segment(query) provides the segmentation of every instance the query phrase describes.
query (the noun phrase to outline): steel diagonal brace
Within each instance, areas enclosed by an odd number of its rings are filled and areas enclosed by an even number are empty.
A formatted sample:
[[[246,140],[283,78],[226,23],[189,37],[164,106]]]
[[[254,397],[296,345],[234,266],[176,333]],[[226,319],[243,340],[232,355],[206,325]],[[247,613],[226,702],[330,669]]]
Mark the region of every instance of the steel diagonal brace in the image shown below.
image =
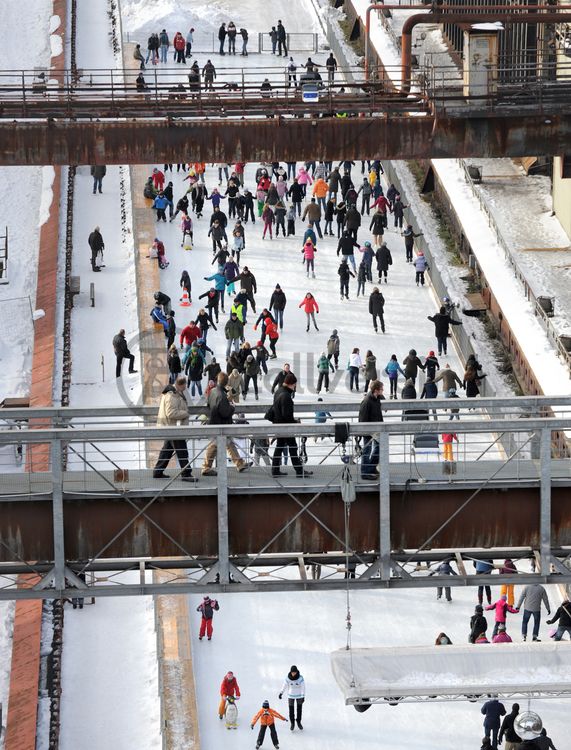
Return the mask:
[[[112,488],[115,493],[129,504],[135,510],[139,510],[136,504],[124,492],[120,490],[106,477],[83,456],[75,450],[71,445],[67,447],[83,461],[90,468],[107,484]],[[189,559],[197,559],[197,557],[191,554],[175,539],[153,519],[143,512],[143,517],[156,528],[161,533],[184,553]],[[130,522],[131,523],[136,520],[137,516]],[[129,526],[126,526],[124,531]]]
[[[137,512],[130,521],[125,524],[85,565],[79,572],[79,574],[83,573],[87,568],[89,564],[99,559],[108,548],[140,517],[143,516],[159,529],[164,535],[184,552],[187,557],[198,560],[198,558],[189,553],[163,529],[145,514],[150,507],[170,486],[182,473],[185,468],[179,468],[176,474],[168,481],[166,485],[159,490],[141,509],[137,509]],[[133,501],[121,491],[116,488],[109,480],[96,469],[92,467],[87,460],[81,457],[84,462],[89,466],[111,486],[117,495],[121,497],[134,508],[137,508]],[[69,446],[76,455],[80,455],[70,446]],[[201,563],[197,563],[202,567]]]
[[[535,434],[533,432],[529,438],[510,455],[503,464],[500,462],[499,468],[495,471],[468,497],[464,503],[451,514],[447,520],[420,545],[416,551],[418,553],[427,547],[438,535],[445,528],[451,523],[453,519],[463,511],[467,506],[494,478],[530,441],[534,438]],[[414,557],[409,557],[404,564],[411,562]]]
[[[291,499],[300,506],[301,510],[296,513],[262,548],[257,554],[242,570],[245,571],[252,566],[271,545],[305,512],[306,512],[326,531],[337,541],[342,545],[342,549],[346,550],[345,542],[311,511],[309,509],[313,502],[325,492],[330,486],[341,474],[340,471],[327,482],[324,488],[320,490],[305,504],[300,500],[279,481],[277,483]],[[363,563],[362,558],[357,558]]]

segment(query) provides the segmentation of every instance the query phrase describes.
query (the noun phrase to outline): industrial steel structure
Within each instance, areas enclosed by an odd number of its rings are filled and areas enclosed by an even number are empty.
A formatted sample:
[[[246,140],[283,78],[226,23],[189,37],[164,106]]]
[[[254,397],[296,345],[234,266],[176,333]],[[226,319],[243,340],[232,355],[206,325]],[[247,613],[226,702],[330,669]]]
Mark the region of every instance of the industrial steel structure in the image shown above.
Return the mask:
[[[438,435],[451,429],[447,408],[458,408],[458,401],[386,402],[386,422],[372,426],[356,422],[355,404],[328,405],[336,420],[350,425],[345,445],[334,442],[334,424],[275,425],[260,421],[264,406],[246,407],[250,424],[226,426],[148,427],[156,412],[152,408],[4,410],[2,417],[10,422],[27,420],[17,439],[24,447],[27,471],[0,474],[0,572],[7,577],[24,572],[42,574],[42,582],[32,589],[16,590],[11,577],[0,591],[1,598],[70,596],[74,586],[85,586],[77,574],[91,573],[88,583],[97,596],[192,590],[205,585],[233,591],[326,588],[353,587],[434,586],[439,577],[417,576],[410,567],[458,553],[462,574],[445,585],[478,585],[482,581],[465,570],[463,561],[507,555],[537,563],[537,573],[521,575],[519,581],[571,582],[571,572],[565,565],[571,549],[571,464],[565,435],[571,430],[571,399],[535,397],[460,402],[462,419],[452,424],[464,447],[452,466],[442,462],[437,448],[422,449],[424,440],[438,446]],[[186,439],[197,476],[207,442],[215,439],[222,457],[228,437],[240,442],[267,436],[305,437],[311,477],[272,477],[267,465],[239,474],[219,460],[217,477],[203,477],[193,486],[180,480],[178,468],[167,481],[153,479],[151,467],[161,438]],[[378,482],[360,480],[359,453],[371,431],[379,443],[381,469]],[[140,584],[131,586],[101,584],[103,571],[140,570]],[[156,568],[186,570],[167,584],[152,584],[148,572]],[[317,403],[298,404],[298,413],[312,420]],[[0,444],[14,443],[14,432],[0,430]],[[305,565],[328,573],[309,581]],[[286,573],[260,574],[267,566],[291,568]],[[424,408],[439,419],[427,421]],[[354,487],[355,500],[346,494]],[[34,462],[44,470],[34,472]]]

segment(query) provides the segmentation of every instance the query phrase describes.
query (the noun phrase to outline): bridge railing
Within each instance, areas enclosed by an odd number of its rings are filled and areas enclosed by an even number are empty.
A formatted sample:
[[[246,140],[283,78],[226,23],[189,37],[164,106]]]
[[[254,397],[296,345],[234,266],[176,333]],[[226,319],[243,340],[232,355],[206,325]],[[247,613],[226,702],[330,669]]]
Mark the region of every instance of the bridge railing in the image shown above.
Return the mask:
[[[298,52],[317,53],[319,49],[319,35],[315,33],[291,33],[287,32],[286,39],[288,54]],[[218,53],[220,44],[216,31],[210,34],[203,33],[195,35],[195,40],[192,47],[191,54],[187,59],[192,61],[199,55]],[[272,47],[269,32],[250,33],[248,43],[248,54],[257,53],[271,53]],[[140,42],[143,55],[147,57],[147,41],[148,37],[138,32],[127,31],[123,35],[123,42],[135,44]],[[236,48],[239,55],[242,47],[242,39],[239,34],[236,38]],[[173,55],[173,49],[172,44],[169,50],[169,60]],[[225,41],[225,50],[228,46],[227,40]]]
[[[551,456],[554,460],[566,454],[558,445],[557,434],[571,433],[571,400],[532,400],[526,405],[516,406],[517,399],[481,399],[492,403],[484,414],[475,398],[383,402],[385,422],[372,428],[359,422],[355,404],[296,403],[299,425],[274,425],[263,418],[268,405],[238,407],[234,425],[218,427],[203,424],[204,406],[192,407],[189,427],[162,428],[151,426],[156,412],[147,408],[126,410],[93,410],[89,412],[58,410],[50,421],[34,410],[7,410],[0,433],[0,497],[18,494],[45,494],[51,486],[45,471],[56,442],[67,457],[63,489],[75,493],[113,491],[118,485],[140,490],[153,485],[152,469],[158,458],[163,440],[178,439],[187,447],[190,465],[197,475],[206,461],[208,445],[222,435],[233,441],[242,460],[254,462],[256,468],[250,473],[229,475],[228,486],[243,489],[272,483],[271,464],[278,439],[296,437],[307,468],[311,469],[315,481],[331,481],[345,465],[362,466],[370,434],[385,435],[389,472],[396,482],[419,481],[426,475],[435,481],[449,476],[444,454],[444,435],[455,433],[452,456],[455,464],[454,481],[484,481],[493,475],[516,481],[539,479],[541,467],[534,462],[540,455],[538,432],[543,428],[551,431]],[[335,438],[336,424],[349,425],[345,442]],[[563,458],[557,472],[571,476],[571,462]],[[34,472],[31,456],[43,470]],[[21,461],[16,461],[16,446],[21,447]],[[16,434],[10,427],[17,422],[21,428]]]

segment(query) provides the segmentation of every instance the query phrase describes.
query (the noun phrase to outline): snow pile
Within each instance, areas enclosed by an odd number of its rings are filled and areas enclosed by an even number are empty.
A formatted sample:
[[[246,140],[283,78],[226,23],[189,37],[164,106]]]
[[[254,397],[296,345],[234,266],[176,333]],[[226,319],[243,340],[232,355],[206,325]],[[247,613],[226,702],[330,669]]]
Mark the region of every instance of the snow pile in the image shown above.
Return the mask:
[[[0,285],[0,314],[3,324],[0,329],[0,399],[9,396],[27,396],[30,388],[34,332],[32,320],[32,311],[35,305],[37,265],[40,227],[48,219],[54,171],[52,167],[0,167],[0,202],[6,209],[0,220],[0,235],[8,225],[9,243],[8,284]],[[50,58],[50,32],[54,29],[52,0],[37,0],[26,7],[26,59],[22,59],[22,3],[18,0],[4,0],[0,5],[0,25],[3,31],[3,68],[17,70],[23,65],[28,69],[48,66]]]

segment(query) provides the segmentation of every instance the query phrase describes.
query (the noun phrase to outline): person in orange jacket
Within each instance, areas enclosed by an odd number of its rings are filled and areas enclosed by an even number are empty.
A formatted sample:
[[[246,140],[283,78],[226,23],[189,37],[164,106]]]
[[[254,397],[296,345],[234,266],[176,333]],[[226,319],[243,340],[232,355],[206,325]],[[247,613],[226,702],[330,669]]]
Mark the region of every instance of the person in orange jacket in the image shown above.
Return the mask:
[[[454,461],[453,446],[453,441],[458,442],[458,437],[456,433],[443,433],[442,438],[444,454],[444,460],[450,462]]]
[[[326,197],[329,191],[328,183],[321,177],[314,182],[312,194],[316,197],[318,205],[320,205],[323,212],[325,211],[326,205]]]
[[[241,694],[237,680],[233,672],[229,671],[224,677],[221,684],[220,691],[221,699],[218,712],[221,721],[223,719],[226,709],[226,697],[232,697],[236,699],[240,698]]]
[[[256,744],[256,749],[260,748],[263,743],[267,727],[269,729],[272,741],[275,748],[279,748],[278,739],[274,719],[277,718],[285,722],[286,718],[270,707],[269,701],[265,700],[262,704],[262,707],[254,717],[251,722],[251,729],[253,730],[258,720],[260,720],[260,728]]]

